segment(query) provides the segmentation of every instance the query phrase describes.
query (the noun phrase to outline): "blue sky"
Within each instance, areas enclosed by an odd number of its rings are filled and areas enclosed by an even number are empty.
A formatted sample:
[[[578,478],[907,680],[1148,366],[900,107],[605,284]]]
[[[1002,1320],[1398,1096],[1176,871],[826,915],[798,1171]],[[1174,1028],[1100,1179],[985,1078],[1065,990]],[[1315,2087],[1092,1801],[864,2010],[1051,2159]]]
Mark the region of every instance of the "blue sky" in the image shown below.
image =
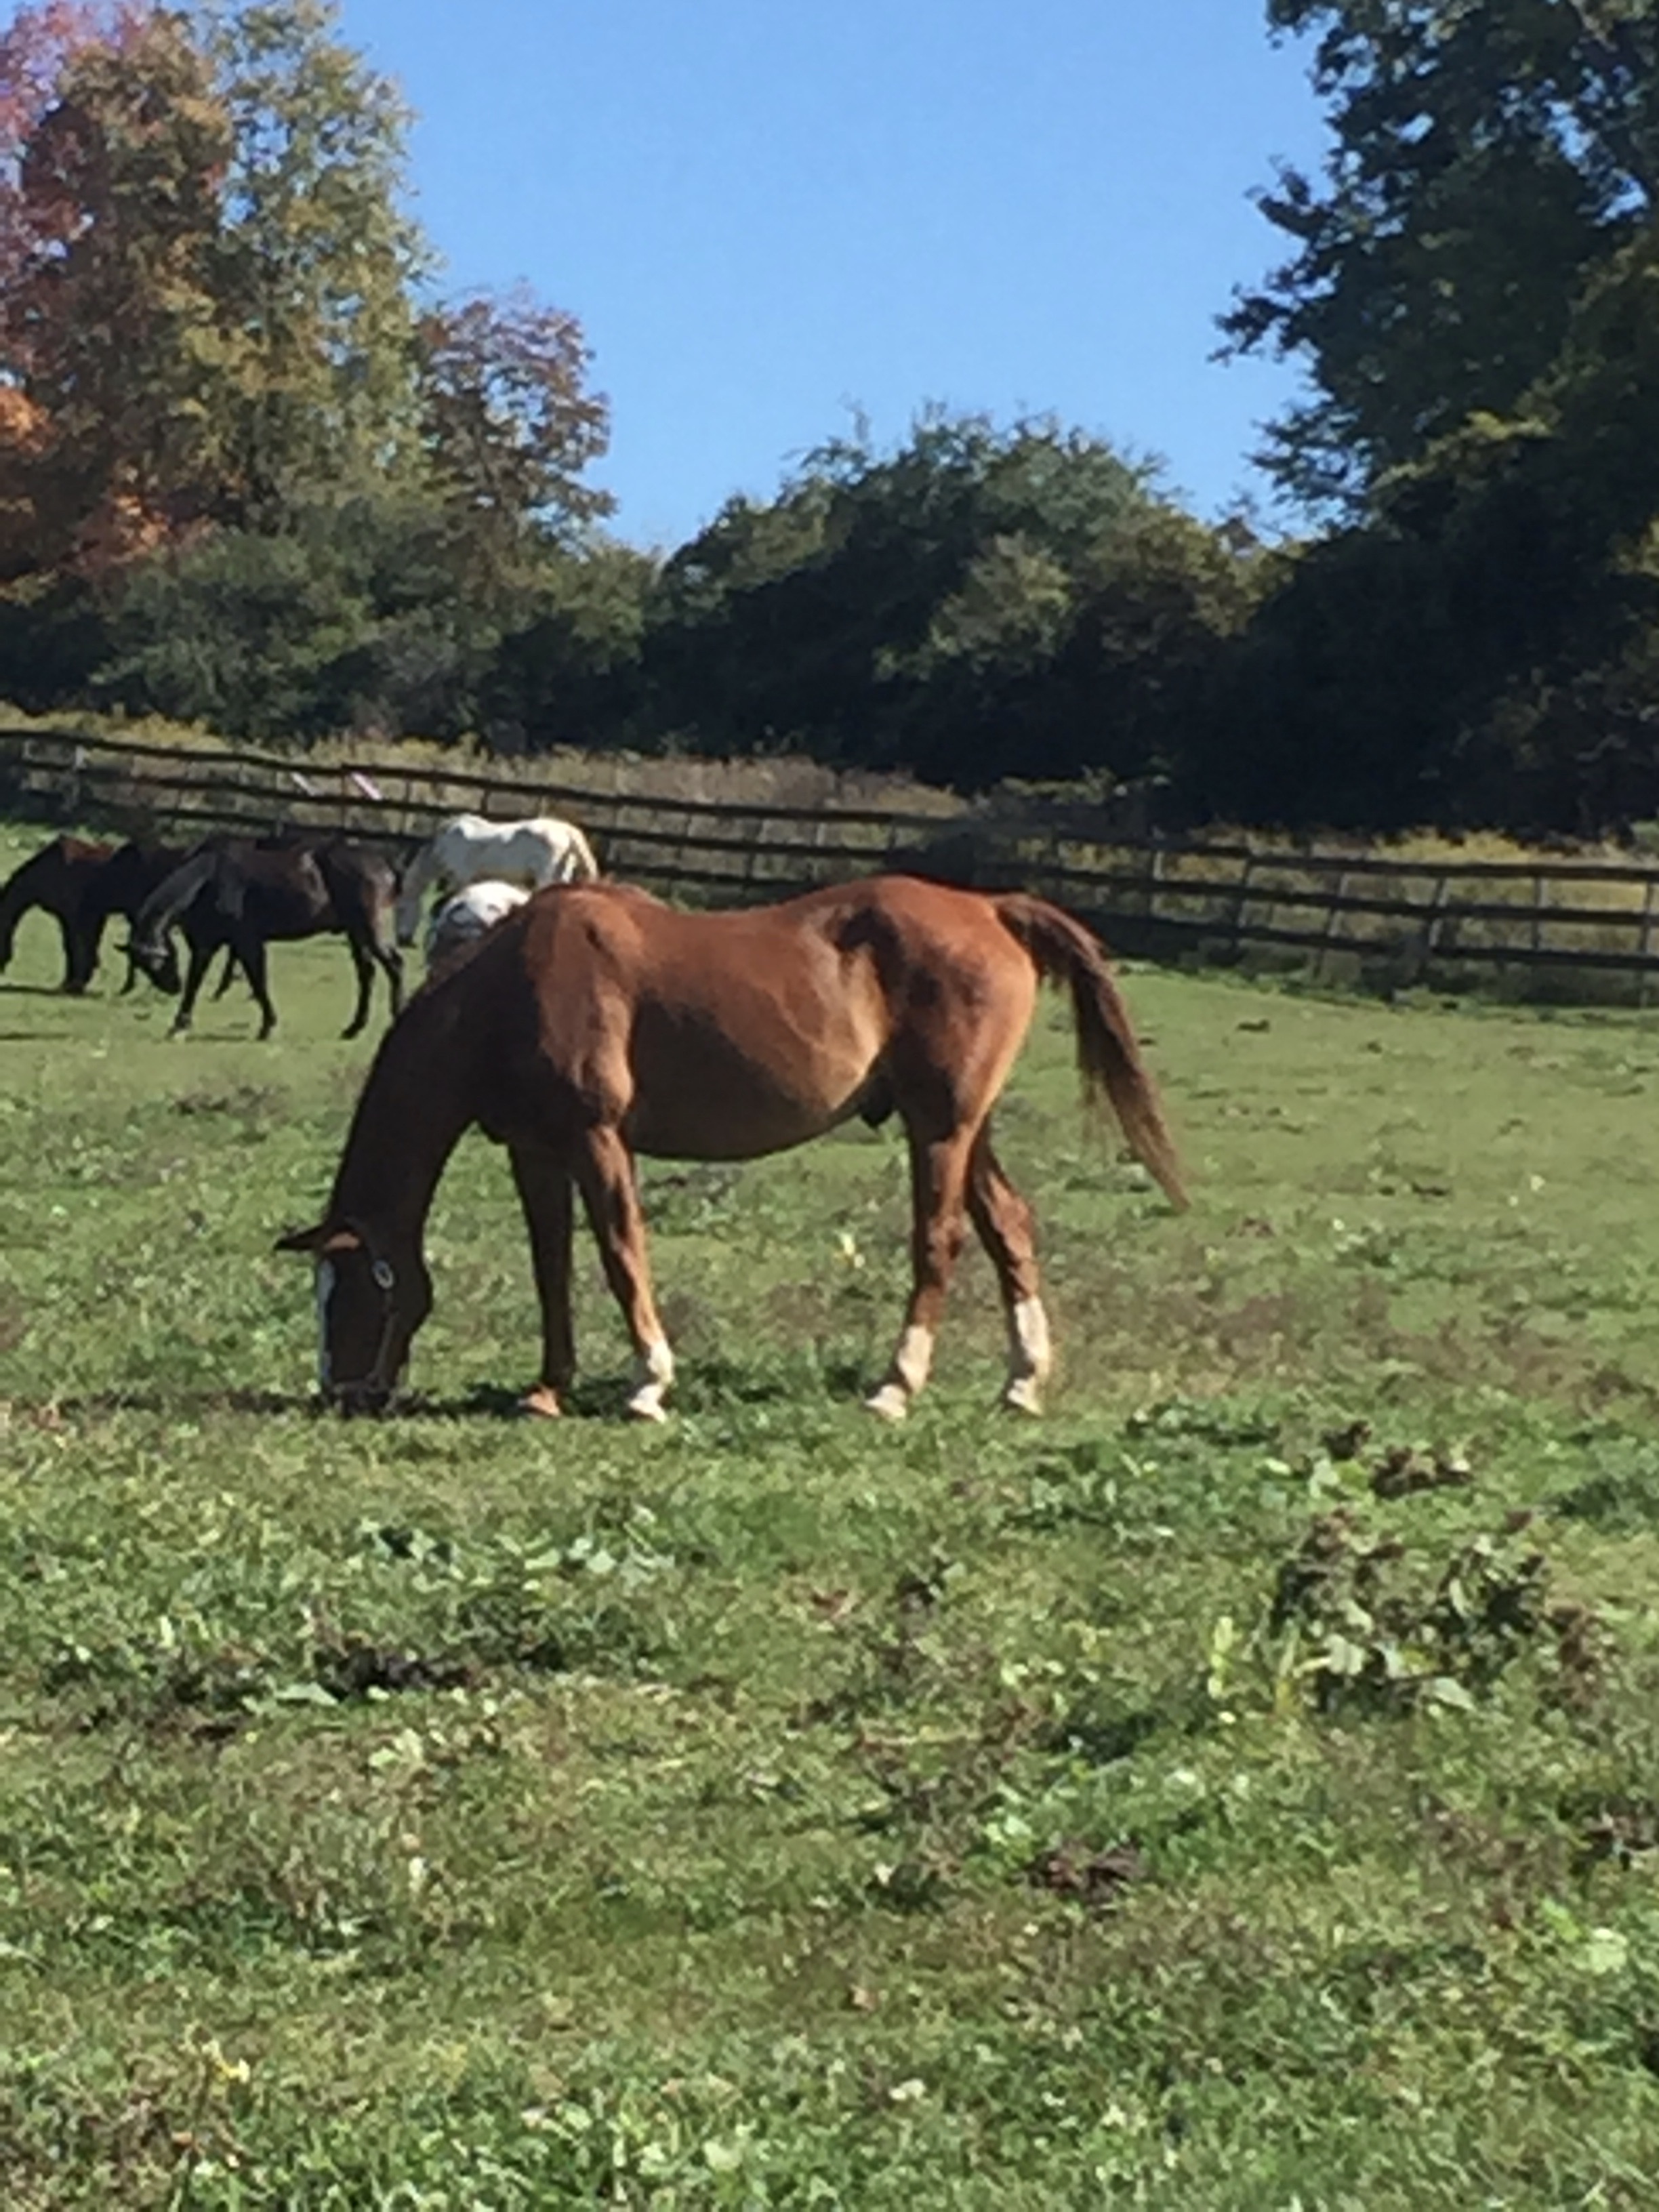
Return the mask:
[[[620,501],[615,526],[636,542],[671,546],[690,534],[734,491],[769,495],[792,459],[865,414],[879,443],[891,443],[929,400],[997,416],[1051,412],[1139,456],[1163,456],[1168,485],[1208,514],[1264,485],[1247,462],[1256,424],[1295,389],[1283,366],[1212,362],[1217,313],[1276,258],[1276,236],[1247,198],[1281,156],[1310,166],[1322,143],[1302,50],[1269,45],[1261,0],[343,0],[343,33],[400,84],[418,116],[411,148],[419,216],[447,259],[446,289],[528,283],[580,319],[614,414],[611,450],[597,474]]]

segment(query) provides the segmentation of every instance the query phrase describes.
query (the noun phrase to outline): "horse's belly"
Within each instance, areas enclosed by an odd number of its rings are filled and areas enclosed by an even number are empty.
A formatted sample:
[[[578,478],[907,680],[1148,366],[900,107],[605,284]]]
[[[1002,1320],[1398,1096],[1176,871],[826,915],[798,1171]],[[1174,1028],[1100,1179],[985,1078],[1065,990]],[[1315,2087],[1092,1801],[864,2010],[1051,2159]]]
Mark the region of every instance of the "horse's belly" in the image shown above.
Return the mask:
[[[750,1093],[739,1100],[730,1097],[636,1097],[623,1122],[623,1134],[635,1152],[645,1152],[652,1159],[757,1159],[765,1152],[785,1152],[826,1132],[856,1111],[859,1093],[853,1092],[831,1103]]]
[[[854,1112],[869,1084],[875,1053],[872,1042],[850,1033],[805,1046],[792,1038],[789,1049],[743,1051],[728,1038],[682,1030],[677,1036],[647,1041],[636,1033],[631,1098],[624,1119],[624,1134],[636,1151],[656,1157],[736,1160],[792,1148],[826,1132]]]

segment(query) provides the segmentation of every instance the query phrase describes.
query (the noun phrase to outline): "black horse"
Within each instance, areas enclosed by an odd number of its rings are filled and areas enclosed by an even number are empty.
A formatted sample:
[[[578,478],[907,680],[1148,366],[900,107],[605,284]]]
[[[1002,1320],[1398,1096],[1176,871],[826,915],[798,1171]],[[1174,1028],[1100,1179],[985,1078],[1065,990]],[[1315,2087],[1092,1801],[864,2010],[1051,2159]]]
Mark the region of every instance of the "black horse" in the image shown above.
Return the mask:
[[[260,1038],[269,1037],[277,1021],[267,986],[266,945],[330,933],[345,934],[357,975],[358,1002],[343,1036],[356,1036],[367,1024],[376,965],[386,976],[394,1018],[402,1005],[402,963],[395,937],[396,870],[385,854],[338,839],[265,845],[239,840],[213,840],[195,850],[154,890],[138,910],[130,950],[134,961],[161,988],[180,991],[178,959],[167,933],[175,925],[186,939],[190,953],[173,1035],[188,1030],[204,978],[216,952],[225,948],[240,963],[261,1011]]]
[[[85,991],[97,964],[99,940],[107,910],[94,911],[94,883],[105,873],[114,854],[114,847],[64,836],[55,838],[25,860],[0,887],[0,971],[7,968],[12,957],[17,925],[25,914],[39,908],[58,921],[65,964],[61,989],[76,996]]]
[[[0,887],[0,971],[10,963],[18,923],[29,910],[41,909],[58,921],[64,962],[61,990],[72,996],[84,994],[97,970],[104,929],[114,915],[133,920],[148,896],[187,858],[193,848],[131,842],[118,846],[61,835],[34,853]],[[137,971],[130,957],[123,993],[131,991]],[[221,991],[226,988],[234,963],[233,955]]]

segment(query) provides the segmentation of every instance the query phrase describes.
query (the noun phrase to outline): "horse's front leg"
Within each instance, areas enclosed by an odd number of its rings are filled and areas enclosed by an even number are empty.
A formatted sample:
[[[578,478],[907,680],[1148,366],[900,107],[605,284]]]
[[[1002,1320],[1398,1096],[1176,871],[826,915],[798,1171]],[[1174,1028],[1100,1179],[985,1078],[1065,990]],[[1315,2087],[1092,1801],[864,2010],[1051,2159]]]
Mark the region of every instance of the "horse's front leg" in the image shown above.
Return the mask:
[[[64,975],[60,988],[65,994],[78,995],[84,992],[88,977],[83,972],[79,941],[75,924],[69,916],[57,916],[64,958]]]
[[[607,1281],[622,1310],[635,1352],[627,1410],[640,1419],[665,1419],[663,1399],[674,1377],[674,1361],[655,1307],[650,1279],[644,1223],[631,1153],[618,1131],[603,1126],[588,1130],[578,1141],[572,1164],[597,1241]]]
[[[97,954],[104,943],[104,915],[94,914],[76,922],[76,988],[82,992],[97,973]]]
[[[568,1162],[563,1157],[529,1146],[509,1147],[510,1164],[530,1237],[533,1273],[541,1311],[543,1346],[539,1380],[520,1401],[520,1411],[532,1416],[556,1417],[562,1412],[562,1400],[574,1380],[575,1360],[571,1292],[571,1271],[574,1216],[572,1181]]]
[[[179,1006],[168,1033],[174,1036],[185,1034],[191,1027],[197,998],[211,962],[212,948],[205,948],[192,943],[190,947],[188,966]]]
[[[903,1326],[885,1379],[866,1402],[867,1409],[889,1420],[901,1420],[927,1383],[931,1370],[934,1345],[948,1286],[965,1238],[967,1225],[965,1194],[972,1132],[957,1130],[939,1139],[925,1140],[913,1130],[910,1133],[913,1229],[912,1233],[913,1287]]]

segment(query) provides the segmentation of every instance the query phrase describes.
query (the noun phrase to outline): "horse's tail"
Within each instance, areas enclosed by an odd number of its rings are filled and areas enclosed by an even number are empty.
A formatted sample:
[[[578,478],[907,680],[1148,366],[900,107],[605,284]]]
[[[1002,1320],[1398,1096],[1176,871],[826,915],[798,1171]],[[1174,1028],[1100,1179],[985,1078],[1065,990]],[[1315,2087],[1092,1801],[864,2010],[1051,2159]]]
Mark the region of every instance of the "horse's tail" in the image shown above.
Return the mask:
[[[143,901],[134,919],[132,939],[135,947],[160,952],[167,929],[215,876],[222,856],[216,848],[201,848],[175,869]]]
[[[343,842],[316,855],[338,922],[349,936],[354,918],[359,922],[374,952],[383,960],[397,961],[399,877],[393,861],[381,851]]]
[[[375,949],[384,959],[398,960],[397,903],[399,883],[392,864],[376,857],[380,863],[366,871],[366,902]]]
[[[406,945],[413,943],[418,927],[422,900],[436,871],[436,835],[420,844],[403,868],[396,894],[395,912],[395,941]]]
[[[1178,1208],[1188,1204],[1176,1153],[1152,1079],[1144,1063],[1125,1003],[1099,940],[1079,921],[1046,901],[1021,893],[997,896],[993,902],[1001,923],[1025,950],[1043,981],[1068,985],[1073,1002],[1079,1070],[1089,1102],[1109,1099],[1131,1149]]]

